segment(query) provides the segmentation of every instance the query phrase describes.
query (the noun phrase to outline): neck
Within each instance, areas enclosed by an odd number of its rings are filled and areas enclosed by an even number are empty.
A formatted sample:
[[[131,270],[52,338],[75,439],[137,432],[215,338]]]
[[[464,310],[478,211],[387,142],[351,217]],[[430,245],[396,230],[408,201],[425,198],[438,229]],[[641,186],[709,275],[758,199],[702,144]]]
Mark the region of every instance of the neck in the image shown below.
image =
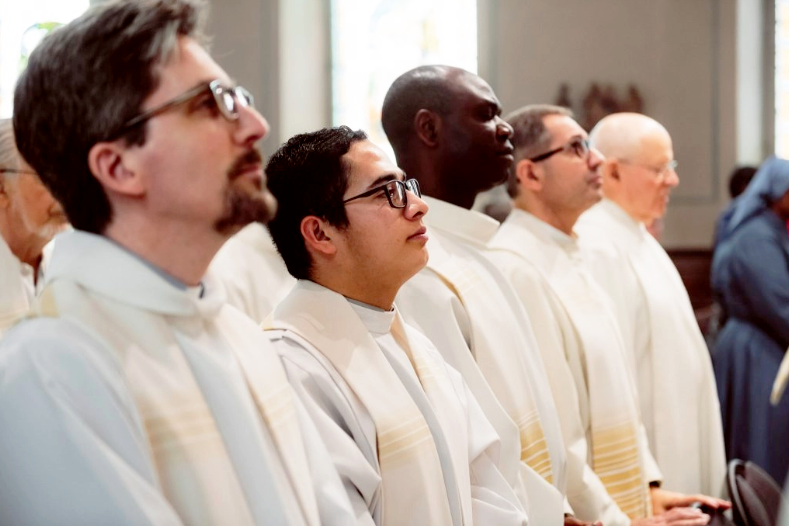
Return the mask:
[[[402,283],[394,284],[382,282],[380,275],[377,279],[365,279],[353,271],[349,271],[325,269],[319,269],[314,267],[311,272],[310,280],[318,284],[342,295],[347,298],[388,311],[392,308],[396,296]]]
[[[48,241],[39,236],[30,232],[20,222],[13,222],[4,214],[0,214],[0,234],[3,238],[11,251],[18,260],[33,267],[36,274],[41,261],[41,256],[43,248]]]
[[[205,225],[167,224],[163,222],[156,222],[146,218],[124,218],[123,221],[114,220],[105,230],[104,235],[189,286],[197,286],[205,274],[211,261],[228,237],[217,232],[206,233]]]
[[[513,200],[513,206],[530,213],[542,221],[552,226],[558,230],[568,235],[572,235],[574,226],[583,211],[572,211],[543,202],[536,199],[530,199],[522,193]]]
[[[471,209],[476,198],[477,190],[461,184],[451,184],[453,180],[458,181],[459,177],[444,177],[448,173],[452,174],[452,170],[442,165],[439,159],[425,156],[404,157],[400,156],[398,160],[399,167],[410,177],[414,177],[418,179],[421,190],[424,195],[432,197],[466,209]]]
[[[604,187],[604,194],[605,198],[617,205],[620,208],[634,221],[638,223],[649,224],[650,220],[648,217],[641,217],[637,214],[628,206],[627,201],[623,196]]]

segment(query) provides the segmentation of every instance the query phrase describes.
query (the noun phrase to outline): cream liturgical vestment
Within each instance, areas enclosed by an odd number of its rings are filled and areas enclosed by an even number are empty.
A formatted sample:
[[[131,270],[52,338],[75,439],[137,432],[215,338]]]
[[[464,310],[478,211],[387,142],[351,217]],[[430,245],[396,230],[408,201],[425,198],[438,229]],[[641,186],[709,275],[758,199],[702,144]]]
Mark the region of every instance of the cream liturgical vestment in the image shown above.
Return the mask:
[[[350,504],[314,426],[290,387],[280,361],[257,325],[224,302],[223,290],[207,275],[200,287],[187,288],[105,237],[77,231],[59,236],[40,301],[39,317],[22,322],[8,332],[0,347],[0,512],[8,524],[216,525],[291,525],[348,524],[354,521]]]
[[[431,210],[425,217],[429,239],[428,243],[429,261],[426,268],[402,286],[396,302],[407,322],[428,336],[447,362],[462,374],[502,440],[502,469],[505,475],[516,466],[513,457],[521,459],[521,475],[531,505],[525,504],[531,521],[536,524],[557,524],[563,520],[566,478],[566,453],[558,417],[540,355],[526,314],[506,280],[480,252],[496,230],[498,223],[486,216],[435,199],[425,198]],[[514,485],[517,474],[510,473],[508,479]]]
[[[227,296],[227,302],[243,312],[259,324],[287,294],[295,283],[295,279],[290,275],[265,226],[254,222],[247,226],[226,242],[212,261],[209,272],[222,282]]]
[[[342,477],[358,516],[375,525],[526,525],[526,516],[515,494],[496,466],[500,441],[458,373],[449,367],[425,337],[403,323],[395,309],[388,312],[349,300],[339,294],[310,281],[301,281],[263,324],[284,362],[290,380],[311,414]]]
[[[665,488],[676,491],[721,496],[725,471],[725,458],[719,405],[710,356],[696,321],[687,292],[675,267],[665,251],[640,222],[636,222],[611,200],[604,200],[581,216],[576,228],[581,243],[590,250],[589,269],[613,300],[617,316],[636,371],[642,416],[653,454],[663,474]]]
[[[660,479],[660,472],[651,456],[639,413],[637,395],[627,354],[609,299],[584,267],[576,238],[563,233],[527,212],[515,208],[490,243],[490,257],[510,279],[530,313],[536,316],[544,316],[546,312],[535,309],[534,286],[529,286],[529,280],[534,280],[533,270],[537,270],[551,289],[547,300],[553,319],[546,322],[561,333],[562,347],[542,350],[544,354],[564,355],[566,362],[564,368],[556,365],[554,357],[544,356],[554,392],[559,397],[567,388],[566,370],[570,370],[578,397],[579,419],[586,429],[587,457],[594,471],[620,509],[632,519],[649,516],[650,500],[648,482]],[[588,520],[602,520],[606,524],[628,524],[628,518],[605,508],[595,510],[569,499],[577,514]],[[537,332],[547,330],[543,324]],[[572,416],[562,415],[563,420]]]
[[[21,262],[11,251],[4,239],[0,235],[0,336],[16,321],[28,311],[34,297],[34,279],[32,267]]]

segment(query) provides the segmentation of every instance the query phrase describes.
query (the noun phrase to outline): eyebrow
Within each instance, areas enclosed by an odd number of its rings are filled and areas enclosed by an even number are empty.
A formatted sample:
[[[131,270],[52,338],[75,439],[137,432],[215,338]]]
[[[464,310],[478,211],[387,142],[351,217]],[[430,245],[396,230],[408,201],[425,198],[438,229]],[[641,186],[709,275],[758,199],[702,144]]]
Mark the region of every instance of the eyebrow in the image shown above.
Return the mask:
[[[375,187],[383,184],[390,181],[395,180],[405,180],[405,175],[402,171],[399,174],[391,173],[384,174],[378,177],[367,186],[367,189],[371,189]],[[402,179],[398,177],[402,175]]]
[[[490,107],[494,108],[499,114],[502,110],[502,107],[500,103],[501,102],[496,99],[487,98],[483,99],[483,103],[481,105],[486,107]]]

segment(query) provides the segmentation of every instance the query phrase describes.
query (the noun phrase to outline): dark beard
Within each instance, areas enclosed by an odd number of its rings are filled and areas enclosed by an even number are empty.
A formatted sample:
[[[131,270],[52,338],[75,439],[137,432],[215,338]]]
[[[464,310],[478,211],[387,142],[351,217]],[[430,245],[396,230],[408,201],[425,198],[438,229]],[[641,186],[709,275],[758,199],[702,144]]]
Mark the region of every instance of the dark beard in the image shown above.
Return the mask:
[[[272,219],[276,211],[276,203],[273,197],[266,189],[262,195],[250,195],[242,190],[230,186],[226,191],[223,215],[215,222],[214,227],[216,231],[222,234],[234,233],[237,227],[242,227],[254,222],[265,224]]]
[[[276,212],[277,204],[272,194],[264,186],[258,194],[251,194],[233,185],[233,181],[244,172],[249,165],[261,163],[262,159],[257,150],[251,150],[236,160],[228,171],[228,185],[225,191],[223,212],[220,218],[215,222],[214,227],[216,231],[222,234],[233,234],[238,227],[242,227],[254,222],[265,224],[272,219]]]

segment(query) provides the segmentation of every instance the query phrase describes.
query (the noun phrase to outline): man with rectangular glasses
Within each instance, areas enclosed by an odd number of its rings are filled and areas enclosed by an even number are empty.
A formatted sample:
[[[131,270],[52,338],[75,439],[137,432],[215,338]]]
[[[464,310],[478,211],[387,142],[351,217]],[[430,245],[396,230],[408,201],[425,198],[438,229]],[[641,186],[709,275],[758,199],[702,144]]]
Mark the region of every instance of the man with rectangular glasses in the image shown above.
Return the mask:
[[[278,216],[270,223],[271,234],[291,274],[300,281],[263,324],[284,362],[290,380],[313,417],[341,475],[360,522],[372,525],[524,525],[527,518],[516,495],[496,466],[500,441],[459,374],[448,366],[426,337],[402,321],[394,302],[399,287],[426,264],[428,234],[423,223],[427,208],[416,179],[408,179],[364,133],[343,126],[294,136],[273,155],[266,169],[270,187],[279,202]]]
[[[225,303],[223,289],[206,270],[214,254],[230,236],[251,221],[266,222],[274,213],[275,201],[267,190],[257,143],[269,132],[265,119],[253,108],[251,95],[230,80],[201,45],[204,5],[192,0],[128,0],[103,3],[45,38],[33,53],[16,89],[14,125],[19,150],[63,206],[75,230],[58,239],[36,317],[16,325],[0,343],[0,515],[7,524],[214,525],[287,525],[352,524],[356,518],[319,436],[290,387],[280,361],[255,323]]]
[[[600,168],[605,199],[580,217],[577,232],[591,254],[589,269],[613,300],[618,319],[636,374],[641,413],[653,454],[663,474],[666,487],[687,493],[721,494],[725,468],[724,442],[717,391],[709,352],[696,320],[687,291],[675,266],[666,252],[645,228],[665,214],[671,192],[679,183],[671,138],[664,126],[641,114],[621,113],[603,118],[591,132],[592,142],[607,158]]]

